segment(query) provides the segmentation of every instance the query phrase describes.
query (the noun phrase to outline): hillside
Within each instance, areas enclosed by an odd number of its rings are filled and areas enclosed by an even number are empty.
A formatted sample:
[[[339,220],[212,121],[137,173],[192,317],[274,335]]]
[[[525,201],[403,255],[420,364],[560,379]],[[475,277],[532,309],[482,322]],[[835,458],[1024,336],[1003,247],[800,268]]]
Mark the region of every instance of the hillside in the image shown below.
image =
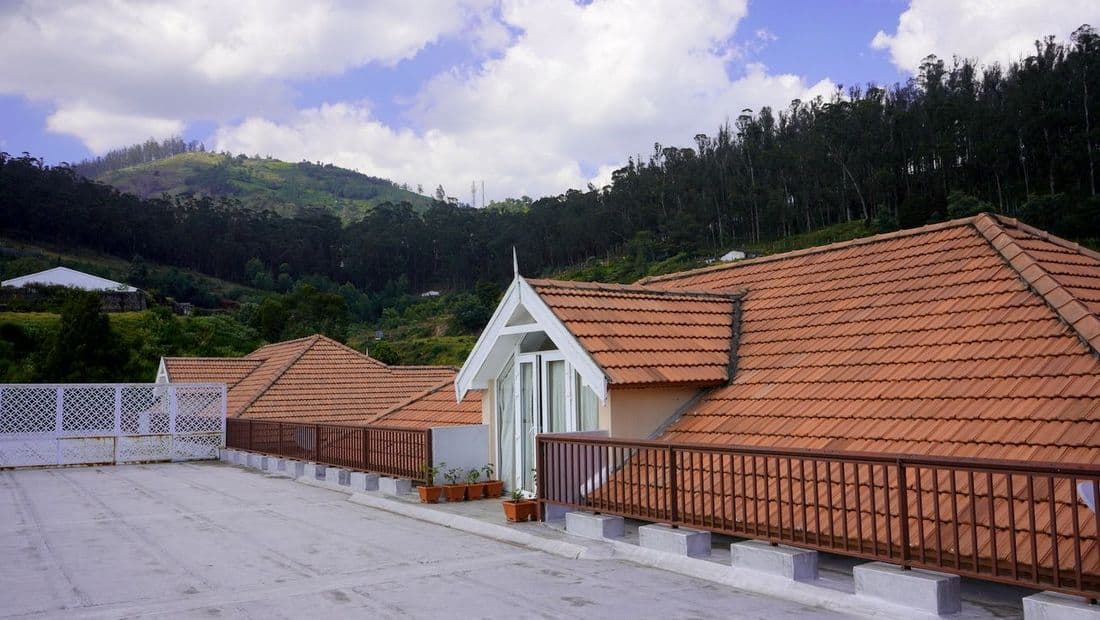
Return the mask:
[[[408,202],[419,212],[431,205],[431,199],[400,187],[389,181],[330,165],[320,165],[308,162],[290,163],[274,159],[264,159],[197,151],[178,154],[146,163],[103,172],[94,179],[143,198],[187,194],[239,200],[244,207],[274,211],[285,216],[296,215],[302,207],[324,207],[330,209],[345,222],[359,220],[375,206],[385,202]]]

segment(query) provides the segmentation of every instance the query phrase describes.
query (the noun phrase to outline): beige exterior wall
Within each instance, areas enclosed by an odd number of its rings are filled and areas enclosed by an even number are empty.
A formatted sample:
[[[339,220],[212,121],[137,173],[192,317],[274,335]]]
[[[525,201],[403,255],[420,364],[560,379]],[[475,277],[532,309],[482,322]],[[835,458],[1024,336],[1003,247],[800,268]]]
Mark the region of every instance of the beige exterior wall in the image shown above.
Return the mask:
[[[497,435],[495,409],[496,382],[494,378],[488,381],[488,388],[482,391],[482,423],[488,425],[489,430],[488,434],[489,438],[486,458],[487,462],[492,463],[495,471],[499,471],[499,463],[497,463],[497,454],[496,439]]]
[[[647,439],[699,392],[696,388],[646,388],[610,390],[607,407],[601,405],[600,416],[601,430],[608,430],[612,438]],[[605,407],[608,420],[605,427]]]

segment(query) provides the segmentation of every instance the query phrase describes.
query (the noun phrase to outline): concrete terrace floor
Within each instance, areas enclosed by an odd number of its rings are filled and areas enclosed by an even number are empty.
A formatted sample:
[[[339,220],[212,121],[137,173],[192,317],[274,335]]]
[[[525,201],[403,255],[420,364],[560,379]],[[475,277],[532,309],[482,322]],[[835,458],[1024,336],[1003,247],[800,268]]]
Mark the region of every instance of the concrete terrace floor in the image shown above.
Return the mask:
[[[0,471],[0,617],[116,618],[121,617],[422,617],[832,618],[836,614],[614,559],[575,561],[350,503],[347,494],[212,462],[103,467]]]

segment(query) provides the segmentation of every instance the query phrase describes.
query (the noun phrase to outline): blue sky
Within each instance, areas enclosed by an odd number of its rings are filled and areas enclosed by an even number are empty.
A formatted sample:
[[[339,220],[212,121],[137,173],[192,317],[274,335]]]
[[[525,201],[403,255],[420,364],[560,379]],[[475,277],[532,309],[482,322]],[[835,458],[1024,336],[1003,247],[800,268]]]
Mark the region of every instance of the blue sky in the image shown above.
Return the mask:
[[[1084,21],[1100,26],[1100,3],[1078,0],[1038,3],[1022,0],[648,1],[636,0],[456,0],[448,2],[239,0],[231,5],[194,0],[130,2],[14,0],[0,4],[0,134],[0,151],[33,153],[51,163],[78,160],[147,138],[179,134],[220,150],[328,162],[432,190],[439,183],[466,201],[471,181],[486,181],[488,200],[523,194],[537,196],[602,182],[633,153],[650,153],[653,143],[689,145],[695,133],[712,132],[724,119],[763,105],[784,106],[793,98],[829,97],[837,85],[904,82],[926,53],[967,56],[986,63],[1017,59],[1036,38],[1052,33],[1063,38]]]

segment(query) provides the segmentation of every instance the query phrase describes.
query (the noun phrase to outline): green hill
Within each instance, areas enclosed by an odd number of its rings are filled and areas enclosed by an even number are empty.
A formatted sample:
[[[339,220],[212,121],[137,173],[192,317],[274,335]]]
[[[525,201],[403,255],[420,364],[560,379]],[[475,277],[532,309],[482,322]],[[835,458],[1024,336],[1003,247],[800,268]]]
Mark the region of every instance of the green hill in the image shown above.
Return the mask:
[[[331,165],[320,165],[308,162],[290,163],[278,160],[195,151],[179,154],[150,162],[101,173],[95,179],[144,198],[183,194],[238,199],[244,207],[274,211],[282,215],[293,215],[303,207],[324,207],[330,209],[346,222],[359,220],[376,205],[386,202],[409,202],[417,211],[426,209],[431,203],[431,198],[401,188],[392,182]]]

